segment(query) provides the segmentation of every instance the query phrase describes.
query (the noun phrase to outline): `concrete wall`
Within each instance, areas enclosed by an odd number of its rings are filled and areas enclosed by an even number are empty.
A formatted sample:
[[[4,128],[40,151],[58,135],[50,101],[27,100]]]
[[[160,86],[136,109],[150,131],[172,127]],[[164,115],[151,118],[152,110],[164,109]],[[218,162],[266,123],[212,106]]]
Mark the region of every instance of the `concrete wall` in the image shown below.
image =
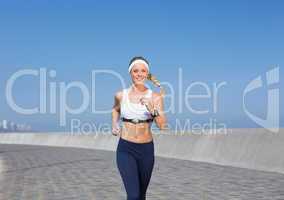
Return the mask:
[[[1,174],[4,170],[4,166],[3,161],[1,158],[0,156],[0,182],[2,177]]]
[[[192,134],[180,135],[167,134],[161,135],[154,134],[155,154],[158,156],[204,162],[260,170],[284,173],[284,134],[283,129],[280,129],[279,133],[272,133],[263,129],[232,129],[232,132],[226,135],[196,135]],[[43,145],[54,146],[73,147],[97,149],[115,151],[118,140],[118,137],[110,135],[101,135],[97,136],[91,135],[73,135],[69,134],[27,133],[22,134],[16,133],[2,134],[0,136],[0,143],[13,144],[20,144]]]

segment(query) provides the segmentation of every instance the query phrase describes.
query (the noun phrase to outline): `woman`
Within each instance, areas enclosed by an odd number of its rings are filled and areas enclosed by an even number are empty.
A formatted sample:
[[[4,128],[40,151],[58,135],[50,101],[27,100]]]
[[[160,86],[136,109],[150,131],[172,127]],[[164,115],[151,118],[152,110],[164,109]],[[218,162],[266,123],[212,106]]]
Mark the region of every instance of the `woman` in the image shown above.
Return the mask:
[[[132,79],[132,85],[127,89],[120,91],[115,94],[115,98],[112,114],[112,134],[120,136],[117,148],[117,164],[127,195],[127,200],[146,200],[146,191],[151,177],[154,164],[154,145],[151,130],[153,120],[159,128],[162,129],[166,126],[166,119],[164,114],[163,101],[163,95],[155,92],[145,86],[145,82],[148,78],[156,85],[160,86],[158,81],[149,73],[149,63],[144,57],[134,57],[130,62],[128,70]],[[119,122],[120,116],[123,122],[122,130],[119,126]]]

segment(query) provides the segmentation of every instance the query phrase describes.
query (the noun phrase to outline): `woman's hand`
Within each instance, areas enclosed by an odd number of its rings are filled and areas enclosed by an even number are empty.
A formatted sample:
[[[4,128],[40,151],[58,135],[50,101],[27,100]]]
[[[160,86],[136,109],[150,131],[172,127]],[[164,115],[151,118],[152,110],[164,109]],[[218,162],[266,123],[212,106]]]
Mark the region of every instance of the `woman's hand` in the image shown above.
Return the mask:
[[[114,136],[118,136],[120,134],[121,130],[121,129],[118,123],[116,123],[112,125],[112,133]]]
[[[154,104],[151,98],[147,98],[143,97],[140,99],[140,102],[141,104],[146,106],[147,110],[151,113],[155,112],[154,111]]]
[[[123,93],[121,92],[123,91],[118,91],[120,92],[117,92],[114,99],[114,103],[112,111],[112,134],[116,136],[120,134],[121,130],[118,122],[120,117],[120,102],[122,98]]]

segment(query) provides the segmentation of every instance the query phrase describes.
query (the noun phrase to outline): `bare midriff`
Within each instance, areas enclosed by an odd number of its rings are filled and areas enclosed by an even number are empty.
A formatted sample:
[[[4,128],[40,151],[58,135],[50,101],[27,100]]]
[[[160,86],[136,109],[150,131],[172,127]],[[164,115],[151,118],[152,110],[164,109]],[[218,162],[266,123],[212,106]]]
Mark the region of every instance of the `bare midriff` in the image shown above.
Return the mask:
[[[151,123],[142,123],[134,124],[130,122],[124,122],[121,133],[121,138],[122,138],[129,141],[137,143],[144,143],[151,142],[153,139],[151,131]]]

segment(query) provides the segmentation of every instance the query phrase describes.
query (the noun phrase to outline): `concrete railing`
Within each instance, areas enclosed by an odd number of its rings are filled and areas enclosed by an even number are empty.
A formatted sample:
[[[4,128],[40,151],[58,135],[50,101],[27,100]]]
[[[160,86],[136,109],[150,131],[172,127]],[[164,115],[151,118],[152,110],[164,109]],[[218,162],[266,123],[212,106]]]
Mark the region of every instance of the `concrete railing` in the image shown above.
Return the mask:
[[[284,133],[282,128],[278,133],[272,133],[263,129],[232,129],[231,132],[225,135],[217,135],[171,134],[154,134],[155,152],[156,156],[158,156],[211,163],[260,170],[275,172],[284,173]],[[49,146],[74,147],[95,149],[115,151],[119,138],[111,135],[80,135],[45,133],[0,133],[0,143],[11,144],[48,145]]]

